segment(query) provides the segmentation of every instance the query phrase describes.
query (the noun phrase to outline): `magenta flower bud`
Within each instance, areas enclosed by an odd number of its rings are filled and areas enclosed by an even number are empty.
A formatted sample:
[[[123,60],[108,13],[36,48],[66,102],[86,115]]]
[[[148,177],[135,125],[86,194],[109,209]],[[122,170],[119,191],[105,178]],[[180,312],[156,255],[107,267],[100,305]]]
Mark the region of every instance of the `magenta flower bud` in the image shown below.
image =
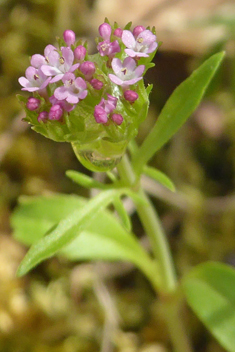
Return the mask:
[[[40,112],[37,118],[38,122],[46,122],[46,121],[48,118],[48,113],[45,111],[41,111],[43,112]]]
[[[121,125],[123,121],[123,118],[121,114],[112,114],[111,119],[112,117],[112,119],[117,125]]]
[[[64,40],[68,47],[69,46],[70,46],[74,44],[75,42],[76,36],[75,38],[75,33],[71,30],[65,30],[63,34],[63,36]]]
[[[108,119],[108,117],[107,113],[104,109],[104,108],[99,105],[97,105],[95,106],[94,115],[95,119],[97,123],[101,123],[103,124],[107,123]]]
[[[80,70],[84,75],[86,79],[90,79],[93,75],[95,73],[96,67],[95,69],[95,64],[93,62],[89,61],[87,61],[83,62],[80,66]]]
[[[143,31],[145,30],[145,27],[138,25],[140,26],[136,26],[133,30],[133,34],[135,38]]]
[[[111,27],[108,23],[104,23],[100,25],[99,28],[99,33],[102,38],[106,40],[110,40],[111,32]]]
[[[80,45],[74,49],[74,55],[75,59],[80,60],[84,60],[86,53],[86,48],[84,46]]]
[[[92,79],[90,82],[90,83],[94,89],[99,90],[103,88],[103,82],[99,81],[101,80],[96,79]]]
[[[121,38],[122,36],[123,30],[120,28],[116,28],[118,29],[115,29],[113,34],[118,37]]]
[[[57,105],[53,105],[50,110],[48,116],[50,120],[60,120],[63,114],[63,110],[60,105],[56,104]]]
[[[39,108],[40,104],[40,100],[36,98],[32,97],[29,97],[27,102],[26,105],[27,109],[31,110],[32,111],[37,110]]]
[[[128,101],[132,103],[138,99],[138,95],[135,91],[131,90],[126,90],[124,93],[124,98]]]

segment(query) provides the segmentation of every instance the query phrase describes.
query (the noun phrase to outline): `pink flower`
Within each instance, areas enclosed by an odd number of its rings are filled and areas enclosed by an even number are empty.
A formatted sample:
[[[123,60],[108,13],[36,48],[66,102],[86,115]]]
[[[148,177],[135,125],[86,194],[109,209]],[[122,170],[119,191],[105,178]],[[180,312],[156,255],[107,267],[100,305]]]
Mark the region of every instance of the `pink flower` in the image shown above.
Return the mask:
[[[113,56],[115,53],[120,52],[120,47],[118,41],[116,40],[112,42],[110,41],[111,33],[111,27],[108,23],[104,23],[99,26],[99,30],[100,36],[105,40],[98,44],[97,49],[99,52],[101,56]]]
[[[115,72],[115,76],[114,74],[109,74],[109,77],[112,82],[123,87],[128,87],[126,86],[132,85],[136,83],[140,80],[142,79],[142,75],[144,71],[145,67],[144,65],[139,65],[141,66],[136,67],[136,63],[135,60],[130,57],[124,58],[123,65],[120,59],[116,58],[113,59],[111,64],[114,72]]]
[[[47,58],[48,60],[48,65],[42,65],[41,68],[42,72],[47,76],[54,76],[54,78],[52,78],[50,83],[53,83],[59,81],[63,77],[65,73],[69,72],[73,72],[76,68],[78,68],[80,64],[78,63],[73,65],[74,58],[74,54],[70,47],[61,47],[61,50],[62,56],[56,51],[50,51]]]
[[[36,69],[35,67],[30,66],[26,69],[25,74],[26,77],[20,77],[18,81],[24,88],[21,89],[23,90],[31,92],[44,89],[47,86],[51,79],[50,77],[48,78],[40,69]]]
[[[127,49],[125,49],[126,54],[131,57],[146,57],[150,56],[147,54],[151,53],[157,48],[158,44],[156,41],[156,36],[149,30],[144,30],[139,33],[136,39],[135,38],[133,34],[129,31],[128,30],[124,30],[122,36],[122,40],[125,45],[126,45]]]
[[[95,119],[97,123],[103,123],[101,124],[107,123],[109,115],[114,110],[115,110],[117,103],[117,98],[111,95],[107,94],[108,98],[108,100],[104,100],[106,99],[102,98],[99,104],[95,106],[94,115]]]
[[[54,95],[49,98],[49,99],[52,105],[60,105],[62,109],[68,112],[72,111],[75,107],[76,106],[75,104],[71,104],[69,103],[65,100],[60,100],[56,99]]]
[[[104,108],[101,107],[103,106],[97,105],[96,104],[94,111],[94,116],[97,123],[101,123],[103,124],[107,123],[108,119],[108,115]]]
[[[36,54],[32,56],[31,61],[31,66],[36,67],[34,68],[39,68],[43,65],[47,65],[49,62],[48,56],[49,56],[51,52],[57,51],[57,50],[54,46],[49,44],[49,45],[46,46],[44,50],[44,56],[39,54]]]
[[[64,86],[59,87],[55,89],[54,94],[55,98],[59,100],[66,100],[68,103],[73,104],[77,104],[78,102],[86,97],[88,92],[86,89],[87,88],[86,83],[81,77],[76,78],[74,74],[70,72],[64,74],[62,81],[64,84]]]

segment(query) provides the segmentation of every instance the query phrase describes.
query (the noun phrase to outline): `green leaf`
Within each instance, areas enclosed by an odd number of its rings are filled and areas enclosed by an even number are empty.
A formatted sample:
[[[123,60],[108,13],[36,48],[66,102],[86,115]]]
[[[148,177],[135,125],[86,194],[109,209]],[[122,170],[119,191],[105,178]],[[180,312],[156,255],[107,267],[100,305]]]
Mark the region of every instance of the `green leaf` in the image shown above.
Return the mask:
[[[122,201],[121,201],[119,197],[115,197],[113,201],[114,206],[122,222],[125,229],[129,232],[130,232],[132,227],[130,218],[124,206]]]
[[[89,222],[93,220],[94,215],[99,211],[103,209],[111,203],[116,195],[125,193],[125,190],[106,190],[99,194],[88,202],[85,206],[74,211],[65,218],[66,219],[61,220],[54,230],[49,234],[41,239],[31,247],[21,263],[18,269],[17,275],[21,276],[27,273],[31,269],[39,263],[44,260],[54,255],[66,245],[74,239]]]
[[[209,262],[204,264],[199,265],[183,278],[183,290],[186,296],[189,305],[200,319],[225,349],[230,352],[235,352],[235,269],[224,264],[212,262]]]
[[[163,185],[164,186],[173,192],[175,192],[175,186],[168,176],[166,175],[162,172],[152,167],[146,166],[145,165],[143,172],[148,176],[152,178]]]
[[[67,170],[69,171],[66,171],[66,176],[68,177],[78,184],[84,187],[88,188],[92,188],[105,189],[109,188],[109,186],[102,183],[82,173],[75,171],[71,170]]]
[[[137,173],[141,173],[143,167],[153,156],[177,131],[194,111],[199,104],[210,82],[218,68],[224,56],[224,52],[220,52],[212,56],[206,61],[196,70],[191,75],[191,76],[178,86],[172,94],[165,105],[155,125],[141,146],[133,161],[133,165]]]
[[[153,277],[157,282],[158,278],[156,263],[154,263],[140,245],[132,233],[127,232],[110,212],[105,209],[95,213],[92,219],[80,233],[75,227],[73,235],[77,237],[68,244],[67,244],[56,254],[61,254],[71,260],[123,260],[132,262],[143,271],[146,276]],[[85,207],[88,202],[87,199],[81,197],[68,195],[52,195],[47,197],[20,197],[20,204],[15,210],[11,219],[11,224],[14,230],[14,237],[25,244],[29,245],[35,243],[35,247],[40,239],[47,233],[54,229],[63,218],[67,217],[75,211]]]

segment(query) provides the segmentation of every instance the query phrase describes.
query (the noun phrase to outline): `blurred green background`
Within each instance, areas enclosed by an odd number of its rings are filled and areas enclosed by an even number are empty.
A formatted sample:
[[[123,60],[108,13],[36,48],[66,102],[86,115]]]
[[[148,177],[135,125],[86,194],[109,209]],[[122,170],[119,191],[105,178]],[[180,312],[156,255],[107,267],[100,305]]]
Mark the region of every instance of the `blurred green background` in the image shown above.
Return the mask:
[[[15,271],[26,250],[11,237],[10,217],[19,196],[46,194],[52,192],[77,193],[85,196],[89,195],[87,191],[73,184],[65,175],[67,168],[89,173],[78,163],[69,144],[52,142],[30,130],[26,123],[22,122],[24,114],[15,96],[21,91],[18,81],[29,64],[29,57],[35,53],[42,53],[47,44],[54,44],[55,36],[61,36],[65,28],[74,30],[77,36],[87,40],[91,52],[96,51],[94,39],[98,32],[98,27],[106,17],[112,22],[117,21],[121,27],[131,20],[134,25],[156,26],[157,38],[163,43],[155,59],[156,66],[147,74],[146,83],[154,83],[149,115],[137,138],[138,144],[142,141],[156,120],[159,112],[174,89],[183,80],[211,54],[220,50],[226,50],[226,59],[210,87],[201,105],[187,123],[155,157],[151,163],[169,175],[177,186],[177,193],[173,194],[148,179],[143,179],[143,184],[159,211],[170,242],[179,275],[185,273],[194,265],[207,260],[216,260],[235,265],[235,196],[234,192],[235,138],[235,1],[203,0],[171,0],[48,0],[0,0],[0,215],[0,352],[162,352],[169,351],[166,328],[158,314],[161,309],[149,285],[141,274],[127,263],[104,264],[100,263],[72,263],[56,258],[46,261],[21,280],[15,277]],[[217,352],[224,351],[206,331],[189,309],[185,308],[185,320],[196,351]],[[133,228],[146,246],[145,238],[137,218],[133,213]],[[127,203],[128,210],[132,213],[132,206]]]

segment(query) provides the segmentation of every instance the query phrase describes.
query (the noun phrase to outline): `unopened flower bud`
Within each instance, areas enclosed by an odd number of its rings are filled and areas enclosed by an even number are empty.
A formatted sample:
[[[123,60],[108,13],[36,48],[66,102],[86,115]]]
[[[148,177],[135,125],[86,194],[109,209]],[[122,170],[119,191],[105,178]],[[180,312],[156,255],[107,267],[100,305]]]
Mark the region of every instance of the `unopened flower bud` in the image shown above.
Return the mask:
[[[124,93],[124,98],[128,101],[132,103],[138,99],[138,95],[135,91],[131,90],[126,90]]]
[[[97,123],[101,123],[102,124],[107,123],[108,119],[107,113],[106,112],[100,105],[96,105],[95,107],[94,114],[95,119]]]
[[[50,110],[48,116],[50,120],[60,120],[63,114],[63,110],[60,105],[56,104],[57,105],[53,105]]]
[[[143,26],[139,26],[141,25],[137,26],[133,29],[133,34],[136,39],[140,33],[145,30],[145,27]]]
[[[95,69],[95,65],[94,63],[90,61],[85,61],[87,62],[83,62],[80,66],[80,70],[84,75],[86,79],[90,79],[93,75],[95,73],[96,67]]]
[[[40,100],[36,98],[32,97],[29,97],[27,102],[26,105],[27,109],[31,110],[32,111],[37,110],[39,108],[40,104]]]
[[[74,55],[75,59],[80,60],[84,60],[86,53],[86,48],[84,46],[80,45],[74,49]]]
[[[99,28],[99,32],[100,36],[106,40],[109,40],[111,35],[111,27],[108,23],[104,23],[100,25]]]
[[[120,28],[116,28],[118,29],[115,29],[113,34],[118,37],[121,38],[122,36],[123,30]]]
[[[65,43],[69,46],[73,45],[75,42],[76,36],[75,38],[75,33],[71,30],[65,30],[63,34],[63,36]]]
[[[40,112],[37,118],[38,122],[45,122],[48,118],[48,112],[44,111]]]
[[[123,118],[121,114],[112,114],[111,119],[112,117],[112,119],[117,125],[121,125],[123,121]]]
[[[99,90],[103,88],[103,82],[99,81],[101,80],[96,79],[92,79],[90,82],[90,83],[94,89]]]

